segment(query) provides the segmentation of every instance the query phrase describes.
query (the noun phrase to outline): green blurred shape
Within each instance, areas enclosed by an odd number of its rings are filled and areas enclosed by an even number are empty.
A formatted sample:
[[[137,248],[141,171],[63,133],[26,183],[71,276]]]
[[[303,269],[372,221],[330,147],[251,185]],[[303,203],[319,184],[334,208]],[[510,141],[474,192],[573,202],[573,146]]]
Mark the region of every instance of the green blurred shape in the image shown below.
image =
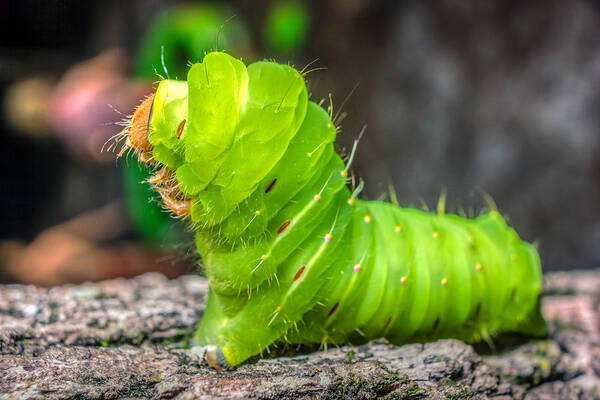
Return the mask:
[[[217,45],[220,50],[224,49],[242,56],[250,54],[250,44],[248,31],[239,17],[231,18],[236,14],[229,7],[215,4],[184,4],[165,10],[152,22],[140,45],[135,62],[135,75],[154,80],[159,79],[157,74],[166,75],[163,69],[163,60],[171,78],[186,79],[189,63],[201,61],[206,53],[214,50]],[[192,236],[186,231],[184,224],[162,209],[160,200],[146,181],[150,175],[147,169],[139,166],[136,160],[132,159],[127,162],[123,173],[126,202],[133,225],[142,237],[151,242],[169,247],[173,247],[184,238]]]
[[[276,3],[270,10],[268,14],[264,32],[265,39],[269,47],[281,53],[291,53],[298,50],[304,45],[307,38],[310,21],[309,14],[306,6],[302,3],[298,1],[292,1],[284,0]]]
[[[126,202],[129,212],[130,217],[134,223],[135,227],[146,240],[159,244],[170,246],[176,243],[184,237],[189,236],[185,232],[185,227],[177,221],[172,219],[161,207],[155,192],[150,189],[149,184],[144,181],[150,176],[146,168],[139,165],[136,159],[130,158],[124,170],[124,183],[126,195]]]
[[[164,61],[172,79],[186,79],[189,64],[201,61],[206,53],[212,51],[218,46],[219,50],[226,50],[236,54],[245,55],[249,53],[248,31],[242,22],[229,7],[215,4],[211,5],[185,4],[167,10],[157,17],[146,34],[138,52],[136,66],[136,72],[139,77],[157,78],[156,73],[164,74],[161,58],[161,48],[164,48]]]

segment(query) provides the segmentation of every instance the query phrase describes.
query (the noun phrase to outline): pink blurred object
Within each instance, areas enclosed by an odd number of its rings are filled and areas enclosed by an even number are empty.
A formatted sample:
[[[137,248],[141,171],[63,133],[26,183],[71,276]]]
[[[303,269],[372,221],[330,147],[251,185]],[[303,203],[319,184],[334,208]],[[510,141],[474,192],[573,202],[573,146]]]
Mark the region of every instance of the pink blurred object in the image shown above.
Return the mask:
[[[543,299],[543,310],[545,317],[548,321],[554,321],[556,320],[581,327],[590,334],[600,339],[600,315],[596,297],[592,295],[580,294],[576,296],[561,296],[547,297]]]
[[[0,243],[0,269],[14,281],[46,286],[87,281],[95,281],[120,277],[129,277],[152,271],[157,271],[174,278],[190,270],[182,258],[162,252],[158,249],[132,243],[124,243],[108,246],[100,245],[126,231],[127,227],[124,222],[127,218],[122,214],[122,207],[117,202],[85,213],[66,222],[43,231],[30,243],[11,240]]]
[[[144,80],[127,78],[128,58],[121,50],[112,49],[105,51],[93,58],[76,64],[68,70],[58,83],[50,99],[50,120],[55,133],[73,154],[86,161],[92,160],[101,163],[114,161],[114,154],[101,151],[104,144],[113,136],[123,129],[118,123],[126,118],[144,98],[152,92],[152,82]]]

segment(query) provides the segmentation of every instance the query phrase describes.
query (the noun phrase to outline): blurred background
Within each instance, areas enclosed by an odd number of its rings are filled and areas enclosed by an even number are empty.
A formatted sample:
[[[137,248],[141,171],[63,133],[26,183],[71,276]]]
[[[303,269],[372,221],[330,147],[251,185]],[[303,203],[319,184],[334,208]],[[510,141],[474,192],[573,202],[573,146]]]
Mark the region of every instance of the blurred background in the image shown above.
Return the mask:
[[[368,127],[354,164],[355,173],[366,180],[365,197],[385,199],[392,184],[402,205],[434,209],[441,192],[447,191],[447,210],[474,216],[488,208],[487,193],[524,239],[538,244],[545,270],[599,267],[600,255],[600,3],[586,0],[512,1],[508,0],[384,1],[365,0],[297,1],[151,1],[11,0],[0,2],[0,134],[2,142],[0,162],[0,282],[23,282],[47,285],[132,275],[155,270],[174,276],[194,270],[193,239],[184,226],[171,220],[144,184],[144,172],[132,158],[115,160],[114,143],[109,139],[123,128],[118,124],[152,91],[160,75],[183,78],[189,62],[201,61],[203,54],[217,46],[249,62],[266,58],[317,69],[308,76],[312,98],[318,101],[332,93],[335,109],[355,89],[343,107],[343,133],[338,136],[339,149],[347,151],[365,123]]]

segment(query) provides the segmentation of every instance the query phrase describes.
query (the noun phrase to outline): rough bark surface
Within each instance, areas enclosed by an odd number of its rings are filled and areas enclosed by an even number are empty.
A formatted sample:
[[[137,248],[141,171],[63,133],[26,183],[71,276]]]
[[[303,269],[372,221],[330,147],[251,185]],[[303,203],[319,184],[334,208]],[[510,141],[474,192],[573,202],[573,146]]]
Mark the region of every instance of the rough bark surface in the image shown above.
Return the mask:
[[[526,342],[494,337],[495,354],[484,344],[471,346],[455,340],[444,340],[433,343],[407,345],[399,347],[377,342],[357,347],[348,346],[290,356],[265,359],[244,365],[232,372],[218,372],[205,365],[203,348],[188,347],[195,324],[201,319],[208,285],[205,279],[195,276],[184,276],[171,281],[158,274],[148,274],[133,279],[46,288],[18,285],[0,286],[0,398],[55,399],[170,398],[304,398],[473,399],[484,398],[507,399],[600,399],[600,270],[548,274],[545,279],[544,311],[552,327],[549,339]]]

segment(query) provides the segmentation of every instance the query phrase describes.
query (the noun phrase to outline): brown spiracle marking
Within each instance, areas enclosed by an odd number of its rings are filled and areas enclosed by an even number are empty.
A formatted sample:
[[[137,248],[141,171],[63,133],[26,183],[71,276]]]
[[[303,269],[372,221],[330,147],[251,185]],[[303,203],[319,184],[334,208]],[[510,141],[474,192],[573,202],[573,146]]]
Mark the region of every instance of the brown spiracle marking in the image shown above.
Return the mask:
[[[177,130],[177,139],[180,139],[182,135],[183,131],[185,127],[186,121],[184,118],[180,123]]]
[[[278,228],[277,233],[280,234],[285,232],[290,225],[292,221],[288,220],[285,222]]]

